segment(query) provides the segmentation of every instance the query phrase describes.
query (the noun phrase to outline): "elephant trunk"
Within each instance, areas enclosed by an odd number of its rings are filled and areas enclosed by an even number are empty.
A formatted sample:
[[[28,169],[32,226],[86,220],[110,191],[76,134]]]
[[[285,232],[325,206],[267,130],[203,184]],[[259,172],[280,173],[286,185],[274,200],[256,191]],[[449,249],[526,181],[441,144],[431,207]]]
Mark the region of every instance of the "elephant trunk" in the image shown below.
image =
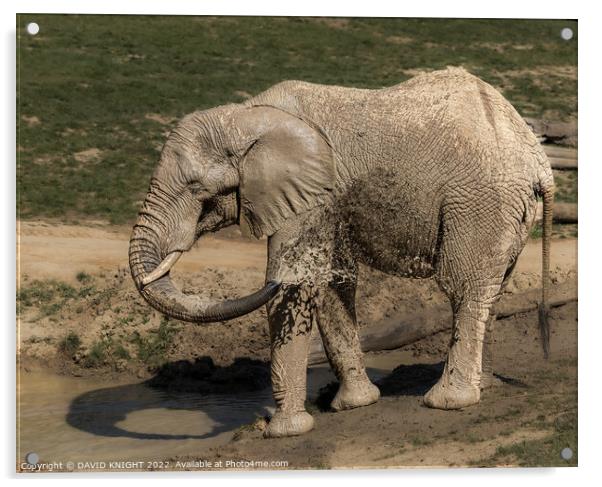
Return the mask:
[[[184,294],[174,286],[169,274],[169,269],[179,257],[179,253],[173,253],[162,257],[157,235],[150,225],[145,221],[145,217],[141,216],[133,231],[130,241],[129,254],[129,260],[132,276],[137,288],[146,301],[157,310],[176,319],[192,322],[211,322],[229,320],[249,313],[265,304],[276,295],[280,287],[280,283],[270,281],[260,290],[248,296],[242,298],[217,302],[197,296]]]

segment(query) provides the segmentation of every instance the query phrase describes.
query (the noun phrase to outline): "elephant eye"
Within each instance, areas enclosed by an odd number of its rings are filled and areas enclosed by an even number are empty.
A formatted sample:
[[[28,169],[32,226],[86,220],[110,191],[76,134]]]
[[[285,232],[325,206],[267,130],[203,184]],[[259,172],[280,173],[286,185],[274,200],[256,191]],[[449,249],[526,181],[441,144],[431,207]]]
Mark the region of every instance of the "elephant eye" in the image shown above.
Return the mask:
[[[206,191],[203,185],[199,182],[193,182],[188,185],[188,187],[190,191],[193,195],[199,195]]]

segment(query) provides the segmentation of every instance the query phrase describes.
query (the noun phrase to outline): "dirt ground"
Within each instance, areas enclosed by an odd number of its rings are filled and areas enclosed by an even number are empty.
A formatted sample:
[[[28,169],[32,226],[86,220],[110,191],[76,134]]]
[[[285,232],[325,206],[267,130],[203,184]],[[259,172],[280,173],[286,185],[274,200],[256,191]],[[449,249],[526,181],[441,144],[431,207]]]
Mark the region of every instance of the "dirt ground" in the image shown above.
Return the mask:
[[[367,407],[336,413],[319,409],[321,404],[327,403],[333,391],[329,390],[309,408],[315,419],[315,430],[301,437],[266,440],[260,436],[266,421],[260,419],[254,425],[240,431],[229,445],[215,449],[203,457],[214,462],[222,458],[258,462],[287,461],[289,468],[380,468],[405,466],[422,467],[447,466],[559,466],[576,464],[576,454],[569,463],[560,458],[562,448],[569,447],[576,453],[577,378],[577,335],[576,302],[553,310],[552,315],[551,360],[543,360],[536,325],[537,313],[527,313],[499,321],[496,333],[496,359],[494,369],[499,381],[498,386],[484,391],[480,404],[458,411],[442,411],[422,406],[422,396],[440,375],[449,334],[441,333],[404,348],[398,355],[400,365],[390,374],[377,382],[383,396],[378,403]],[[192,457],[171,460],[190,461]]]
[[[383,397],[376,405],[334,414],[325,407],[335,388],[327,388],[316,402],[307,404],[316,421],[316,429],[303,437],[265,440],[260,437],[264,419],[236,432],[230,444],[212,450],[203,457],[210,460],[225,458],[248,461],[288,461],[288,468],[323,468],[468,465],[575,465],[576,455],[568,462],[560,459],[560,450],[568,445],[576,453],[577,361],[577,315],[576,302],[552,310],[551,360],[542,359],[536,312],[521,314],[497,322],[495,371],[501,384],[484,392],[480,405],[454,412],[423,408],[420,398],[439,377],[449,338],[449,332],[438,333],[394,352],[400,366],[378,382]],[[42,222],[21,222],[19,240],[20,308],[19,345],[21,371],[42,367],[58,373],[99,378],[132,377],[161,380],[161,366],[173,386],[174,374],[209,357],[216,366],[229,366],[242,358],[251,359],[264,378],[268,358],[268,334],[264,309],[230,322],[196,326],[162,318],[137,295],[127,269],[128,228],[56,225]],[[232,297],[258,288],[264,280],[265,242],[244,239],[235,229],[203,240],[179,262],[173,278],[187,291],[202,291],[214,297]],[[357,300],[360,326],[366,327],[388,317],[417,312],[447,301],[433,281],[400,279],[362,268]],[[525,248],[507,292],[516,293],[540,287],[540,241],[533,241]],[[576,280],[576,239],[558,239],[552,244],[552,276],[554,283]],[[371,353],[371,360],[388,357],[391,352]],[[195,451],[178,461],[193,461]]]
[[[19,304],[21,312],[19,350],[24,363],[39,362],[60,372],[76,375],[131,375],[146,379],[154,374],[158,362],[184,360],[210,356],[218,365],[227,365],[240,357],[269,360],[268,330],[264,307],[244,317],[226,322],[197,326],[173,320],[165,321],[162,316],[147,305],[137,292],[130,277],[127,262],[129,229],[106,226],[88,227],[26,222],[20,225],[19,257],[20,281]],[[236,228],[212,237],[204,237],[191,252],[185,254],[172,274],[176,283],[186,291],[201,292],[216,298],[229,298],[258,289],[263,284],[266,258],[266,242],[243,238]],[[367,327],[389,318],[425,311],[448,300],[432,280],[400,279],[363,267],[360,273],[357,300],[359,326]],[[507,290],[510,294],[540,287],[540,241],[533,241],[525,248]],[[576,239],[555,240],[552,250],[552,280],[557,283],[576,278]],[[75,337],[76,344],[66,343],[70,337]]]

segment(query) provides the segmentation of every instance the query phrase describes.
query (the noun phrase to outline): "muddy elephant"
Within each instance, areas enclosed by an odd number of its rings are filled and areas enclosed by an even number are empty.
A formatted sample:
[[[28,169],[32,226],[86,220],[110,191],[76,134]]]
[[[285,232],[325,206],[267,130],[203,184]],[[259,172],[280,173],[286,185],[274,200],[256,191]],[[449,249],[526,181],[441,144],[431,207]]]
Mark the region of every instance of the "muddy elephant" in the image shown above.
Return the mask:
[[[221,321],[241,316],[267,304],[271,343],[271,365],[273,393],[277,408],[264,434],[272,437],[302,434],[313,428],[313,418],[305,409],[307,356],[312,328],[317,325],[330,363],[341,385],[331,407],[340,410],[369,405],[379,399],[379,390],[367,377],[358,338],[354,304],[358,264],[364,264],[399,277],[434,278],[449,298],[453,311],[452,338],[442,377],[423,398],[427,406],[444,409],[462,408],[476,403],[492,378],[489,339],[495,318],[492,311],[533,226],[538,196],[543,198],[543,294],[539,317],[545,347],[550,235],[554,185],[549,161],[532,132],[508,101],[491,86],[458,67],[417,76],[396,86],[373,90],[285,81],[242,103],[227,105],[186,115],[168,137],[131,236],[129,257],[132,276],[141,295],[156,309],[175,318],[196,323]],[[255,237],[267,236],[268,262],[265,287],[250,296],[217,302],[201,295],[185,295],[170,281],[169,269],[204,233],[244,222]]]

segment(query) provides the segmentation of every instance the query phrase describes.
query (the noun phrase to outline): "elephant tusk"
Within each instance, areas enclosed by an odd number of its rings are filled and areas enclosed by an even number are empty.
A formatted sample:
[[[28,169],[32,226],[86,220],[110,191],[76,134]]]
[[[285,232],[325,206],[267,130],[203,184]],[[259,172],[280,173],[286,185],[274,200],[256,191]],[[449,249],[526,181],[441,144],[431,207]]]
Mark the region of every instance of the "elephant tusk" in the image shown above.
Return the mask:
[[[155,281],[163,276],[168,273],[173,266],[178,260],[183,253],[180,251],[174,251],[167,256],[153,271],[148,274],[141,280],[141,284],[145,286]]]

